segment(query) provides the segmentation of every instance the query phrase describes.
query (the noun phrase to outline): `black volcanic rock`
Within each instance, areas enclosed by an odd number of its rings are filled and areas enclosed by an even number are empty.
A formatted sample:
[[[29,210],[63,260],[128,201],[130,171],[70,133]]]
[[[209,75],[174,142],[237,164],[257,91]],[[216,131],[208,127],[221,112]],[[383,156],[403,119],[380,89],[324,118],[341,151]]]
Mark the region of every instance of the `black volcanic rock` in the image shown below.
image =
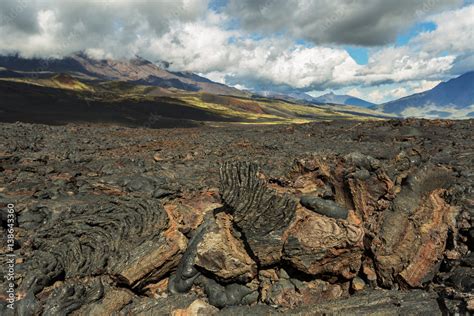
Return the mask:
[[[346,219],[348,214],[348,210],[340,206],[335,202],[330,200],[326,200],[318,197],[305,195],[301,197],[300,202],[302,205],[318,213],[329,217]]]
[[[155,240],[160,247],[165,244],[160,239],[164,231],[168,226],[168,219],[164,211],[159,204],[153,202],[149,203],[139,199],[117,199],[109,201],[95,200],[91,199],[87,201],[73,201],[71,212],[65,212],[55,220],[37,230],[33,238],[35,252],[33,257],[17,268],[22,276],[22,281],[17,290],[26,293],[26,297],[31,297],[56,280],[62,275],[66,278],[80,278],[107,273],[111,275],[118,274],[121,278],[134,272],[126,272],[133,260],[133,253],[147,240]],[[149,279],[153,275],[151,270],[144,272]],[[89,208],[90,203],[94,204],[96,208]],[[144,283],[146,279],[140,279],[140,284]],[[64,289],[64,294],[71,291]],[[179,253],[171,253],[172,256]]]
[[[16,256],[17,314],[169,314],[205,310],[209,314],[293,314],[330,313],[469,314],[468,300],[472,291],[472,207],[473,167],[472,121],[393,120],[373,122],[340,121],[288,126],[237,126],[164,129],[128,128],[99,124],[56,126],[20,123],[0,124],[0,232],[7,237],[8,219],[6,205],[14,202],[17,219],[13,252]],[[310,203],[297,203],[302,196],[316,197],[348,211],[346,218],[335,218],[312,211]],[[8,274],[6,238],[0,245],[0,274]],[[0,314],[8,315],[6,300],[0,301]],[[0,292],[5,293],[8,283],[1,279]]]
[[[296,205],[296,201],[287,196],[280,196],[268,189],[262,180],[258,179],[258,170],[256,165],[243,163],[226,163],[221,168],[220,173],[222,196],[225,205],[230,208],[230,211],[233,216],[236,226],[241,230],[248,245],[260,265],[269,265],[279,262],[283,245],[283,240],[282,235],[294,218]]]

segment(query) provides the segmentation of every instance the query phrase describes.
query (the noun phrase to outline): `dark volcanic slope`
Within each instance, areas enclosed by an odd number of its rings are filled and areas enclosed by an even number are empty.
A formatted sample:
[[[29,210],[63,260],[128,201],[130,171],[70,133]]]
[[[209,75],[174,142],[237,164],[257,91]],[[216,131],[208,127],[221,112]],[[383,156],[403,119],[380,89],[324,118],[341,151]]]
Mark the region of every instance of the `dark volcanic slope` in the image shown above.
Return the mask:
[[[73,91],[38,86],[22,83],[4,81],[0,83],[0,94],[2,98],[0,105],[0,122],[13,122],[20,121],[25,122],[46,124],[87,123],[110,123],[132,127],[137,126],[144,126],[156,128],[171,127],[187,127],[199,125],[195,121],[229,121],[229,119],[209,112],[189,106],[185,102],[174,99],[158,98],[150,101],[144,100],[137,101],[129,100],[110,102],[104,101],[88,101]]]
[[[472,191],[474,154],[472,129],[474,121],[432,121],[407,120],[361,123],[347,121],[290,126],[169,129],[154,130],[79,125],[49,126],[21,123],[0,125],[0,197],[2,236],[6,236],[6,204],[14,202],[18,221],[15,238],[17,295],[22,299],[15,303],[20,315],[39,313],[51,315],[73,312],[83,315],[135,314],[162,315],[181,309],[202,307],[201,315],[266,315],[279,312],[299,314],[345,313],[360,314],[440,314],[447,311],[463,313],[472,307],[473,265]],[[8,283],[0,283],[0,314],[6,314],[5,293]],[[0,273],[7,274],[6,257],[1,255]],[[9,252],[3,244],[0,253]]]
[[[392,101],[385,103],[379,107],[386,113],[394,113],[399,114],[409,107],[421,107],[430,105],[439,107],[439,111],[443,111],[443,107],[453,107],[458,109],[467,108],[474,103],[474,71],[471,71],[445,82],[442,82],[433,88],[424,92],[418,93]]]
[[[5,56],[0,56],[0,67],[7,68],[6,72],[0,71],[0,76],[9,76],[8,71],[23,71],[24,77],[33,76],[40,76],[44,72],[66,73],[85,76],[91,79],[112,80],[126,81],[136,83],[168,88],[171,87],[192,91],[198,91],[219,94],[242,96],[246,96],[247,93],[231,87],[218,83],[209,80],[192,73],[182,72],[173,72],[163,69],[149,61],[139,57],[129,60],[108,60],[110,59],[97,60],[90,58],[85,54],[81,53],[77,53],[60,59],[44,59],[36,58],[28,59],[17,56],[19,55]],[[18,73],[17,76],[22,74]]]

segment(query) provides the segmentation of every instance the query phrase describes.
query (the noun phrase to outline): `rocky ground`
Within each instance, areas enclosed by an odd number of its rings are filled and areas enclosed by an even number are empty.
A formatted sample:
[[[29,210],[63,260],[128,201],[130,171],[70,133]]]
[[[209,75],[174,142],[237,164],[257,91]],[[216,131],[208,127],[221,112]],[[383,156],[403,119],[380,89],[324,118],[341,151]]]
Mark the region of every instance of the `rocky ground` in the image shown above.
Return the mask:
[[[49,126],[17,123],[0,125],[0,205],[2,212],[0,272],[4,276],[15,274],[16,315],[186,315],[355,314],[466,314],[474,310],[473,199],[473,121],[451,121],[396,120],[364,123],[347,121],[289,126],[164,129],[159,130],[92,125]],[[9,315],[9,281],[4,277],[0,289],[0,314]],[[13,250],[9,245],[8,209],[14,209],[16,220]]]

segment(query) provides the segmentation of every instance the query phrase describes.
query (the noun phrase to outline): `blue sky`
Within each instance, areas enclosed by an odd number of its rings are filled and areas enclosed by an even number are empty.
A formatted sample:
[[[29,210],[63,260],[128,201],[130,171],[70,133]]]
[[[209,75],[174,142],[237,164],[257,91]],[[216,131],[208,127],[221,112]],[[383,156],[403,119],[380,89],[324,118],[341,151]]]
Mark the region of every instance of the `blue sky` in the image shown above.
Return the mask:
[[[364,65],[368,63],[369,50],[365,47],[349,46],[345,46],[344,48],[355,61],[360,65]]]
[[[408,31],[404,32],[397,36],[396,43],[397,46],[400,46],[407,45],[411,39],[423,32],[430,32],[435,30],[437,26],[435,23],[431,22],[419,22],[412,26]]]
[[[211,2],[210,0],[209,7],[210,9],[216,11],[220,11],[225,8],[225,7],[228,3],[228,0],[212,0]]]

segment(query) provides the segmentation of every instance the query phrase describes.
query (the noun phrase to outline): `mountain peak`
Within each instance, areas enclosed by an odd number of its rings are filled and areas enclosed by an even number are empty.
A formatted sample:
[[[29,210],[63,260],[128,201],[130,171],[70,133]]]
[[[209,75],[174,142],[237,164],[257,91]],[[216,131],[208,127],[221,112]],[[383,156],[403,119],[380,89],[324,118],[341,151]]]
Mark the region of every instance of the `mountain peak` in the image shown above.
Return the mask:
[[[313,100],[319,103],[348,105],[366,107],[371,107],[376,105],[372,103],[359,98],[354,97],[349,95],[337,95],[332,91],[328,93],[327,93],[316,98]]]
[[[47,62],[43,59],[27,59],[16,56],[0,56],[0,67],[10,70],[30,71],[36,69],[41,69],[45,71],[66,74],[59,77],[59,82],[69,81],[67,75],[80,76],[84,76],[90,79],[124,81],[137,84],[190,91],[198,91],[226,95],[245,96],[249,93],[218,83],[217,83],[193,73],[188,72],[182,73],[169,71],[150,61],[138,55],[131,59],[95,59],[91,57],[84,51],[80,51],[52,62]]]
[[[152,62],[140,56],[136,55],[135,56],[135,57],[129,60],[132,65],[138,66],[149,65],[155,65]]]
[[[474,116],[474,71],[469,71],[457,77],[441,83],[429,90],[408,96],[392,101],[385,103],[381,107],[385,113],[394,113],[403,116],[436,118],[434,117],[451,118],[465,118]]]
[[[164,69],[168,70],[171,65],[171,63],[164,60],[156,60],[154,63],[154,64],[163,69]]]

